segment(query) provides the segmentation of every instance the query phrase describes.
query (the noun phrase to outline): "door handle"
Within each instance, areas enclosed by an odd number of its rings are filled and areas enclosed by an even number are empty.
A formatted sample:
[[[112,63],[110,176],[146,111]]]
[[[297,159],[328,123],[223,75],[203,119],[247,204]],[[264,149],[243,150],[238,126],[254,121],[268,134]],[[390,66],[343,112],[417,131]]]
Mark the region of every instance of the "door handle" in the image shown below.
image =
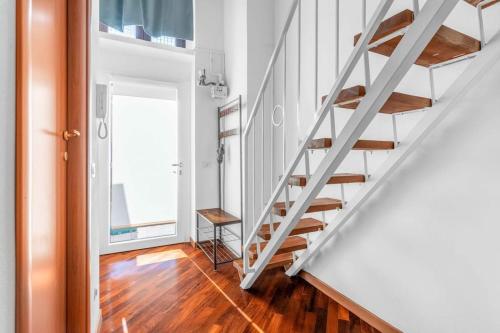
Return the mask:
[[[79,131],[74,129],[69,131],[67,130],[66,129],[63,133],[63,138],[65,141],[69,141],[71,138],[78,137],[81,135]]]
[[[183,174],[182,173],[183,162],[181,161],[182,162],[172,164],[171,166],[179,168],[178,169],[178,173],[176,170],[172,171],[175,174],[179,173],[178,174],[179,176]]]

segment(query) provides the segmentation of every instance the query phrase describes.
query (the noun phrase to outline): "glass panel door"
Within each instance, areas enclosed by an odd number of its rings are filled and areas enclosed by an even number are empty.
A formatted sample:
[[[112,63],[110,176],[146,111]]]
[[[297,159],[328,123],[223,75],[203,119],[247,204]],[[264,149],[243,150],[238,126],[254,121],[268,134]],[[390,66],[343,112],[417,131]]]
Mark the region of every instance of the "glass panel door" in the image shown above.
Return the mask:
[[[177,102],[172,100],[118,95],[113,95],[111,100],[112,106],[111,122],[112,126],[111,136],[111,221],[109,231],[110,243],[130,242],[176,236],[177,231],[178,161],[178,119]]]

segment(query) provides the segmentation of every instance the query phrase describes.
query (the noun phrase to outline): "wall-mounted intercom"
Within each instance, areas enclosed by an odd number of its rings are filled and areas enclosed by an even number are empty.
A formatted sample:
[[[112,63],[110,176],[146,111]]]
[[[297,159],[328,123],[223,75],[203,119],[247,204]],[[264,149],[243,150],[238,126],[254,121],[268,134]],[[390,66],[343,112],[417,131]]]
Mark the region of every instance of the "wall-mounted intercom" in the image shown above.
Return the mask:
[[[108,89],[107,85],[97,84],[96,87],[96,117],[99,121],[98,131],[97,132],[98,137],[102,139],[106,139],[108,135],[108,128],[106,122],[106,118],[108,111]]]

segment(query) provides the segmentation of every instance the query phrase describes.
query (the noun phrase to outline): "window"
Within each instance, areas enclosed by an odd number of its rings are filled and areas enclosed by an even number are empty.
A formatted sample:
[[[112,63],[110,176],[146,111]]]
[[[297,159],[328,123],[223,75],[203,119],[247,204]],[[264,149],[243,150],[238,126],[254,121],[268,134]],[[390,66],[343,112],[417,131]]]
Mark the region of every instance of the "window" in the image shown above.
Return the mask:
[[[147,34],[144,30],[142,26],[132,25],[128,25],[124,27],[124,31],[122,32],[116,29],[109,27],[102,23],[100,23],[100,31],[116,35],[152,42],[170,46],[174,47],[187,48],[186,40],[166,36],[158,37],[153,37]]]
[[[115,0],[101,0],[99,4],[100,30],[109,33],[176,47],[186,48],[186,41],[194,41],[193,0],[135,0],[131,1]],[[192,49],[191,44],[187,46]]]

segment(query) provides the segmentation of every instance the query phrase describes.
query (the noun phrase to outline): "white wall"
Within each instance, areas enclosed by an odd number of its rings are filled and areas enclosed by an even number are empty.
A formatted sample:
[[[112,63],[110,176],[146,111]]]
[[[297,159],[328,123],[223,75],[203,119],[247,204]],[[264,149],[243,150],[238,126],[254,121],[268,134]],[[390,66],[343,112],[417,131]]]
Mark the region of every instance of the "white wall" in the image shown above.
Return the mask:
[[[223,0],[195,0],[195,37],[196,47],[193,74],[193,83],[194,87],[191,130],[192,142],[191,162],[193,166],[192,183],[192,203],[193,207],[191,237],[194,241],[196,234],[196,217],[194,211],[198,209],[218,207],[218,167],[216,159],[217,141],[217,107],[219,102],[214,100],[210,97],[209,88],[194,85],[200,69],[209,69],[211,65],[211,54],[216,59],[220,60],[220,56],[224,51],[224,25]],[[222,67],[213,68],[213,72],[222,72]]]
[[[498,96],[492,88],[499,85],[499,70],[498,65],[466,96],[462,105],[433,135],[363,210],[321,254],[307,270],[386,320],[407,332],[460,332],[499,331],[500,324],[493,313],[498,311],[497,299],[500,291],[497,282],[500,272],[496,257],[499,249],[491,235],[499,231],[494,222],[499,219],[493,207],[499,198],[494,189],[500,185],[495,179],[479,180],[473,175],[486,175],[497,169],[500,161],[494,152],[500,118],[497,115]],[[302,64],[300,125],[296,124],[294,110],[287,109],[288,142],[292,142],[305,133],[313,120],[314,100],[314,1],[303,1]],[[318,98],[328,93],[332,85],[334,73],[333,34],[333,1],[319,0],[320,13]],[[352,50],[353,36],[361,30],[361,1],[341,2],[340,41],[340,68]],[[475,8],[461,1],[444,24],[478,39],[477,19]],[[398,91],[430,97],[427,71],[415,65],[398,87]],[[439,97],[469,64],[465,62],[436,71],[437,92]],[[392,140],[390,117],[379,115],[364,134],[363,138]],[[399,137],[402,141],[424,114],[414,114],[398,118]],[[485,11],[485,21],[489,37],[499,29],[500,5]],[[362,172],[362,158],[360,152],[352,152],[338,171]],[[277,0],[276,5],[276,38],[280,34],[291,0]],[[297,68],[296,39],[290,38],[287,42],[289,50],[287,64],[290,68]],[[384,65],[386,57],[370,54],[373,79]],[[353,112],[346,110],[336,110],[337,131],[340,131]],[[374,171],[387,155],[383,152],[369,155],[370,170]],[[362,66],[358,67],[346,86],[363,84]],[[389,16],[411,6],[411,1],[394,2]],[[339,187],[329,185],[321,196],[340,197]],[[293,105],[296,101],[295,88],[287,88],[287,105]],[[353,196],[360,185],[348,185],[346,189],[347,200]],[[295,154],[296,146],[288,145],[287,164]],[[319,153],[312,155],[312,166],[316,166],[324,155]],[[288,87],[296,87],[296,74],[290,73]],[[368,1],[368,18],[378,2]],[[318,136],[329,134],[325,125]],[[327,221],[334,216],[327,213]],[[274,147],[279,151],[281,142]]]
[[[15,316],[14,310],[15,306],[15,210],[14,202],[15,190],[15,73],[15,1],[0,0],[0,31],[2,31],[2,38],[0,38],[0,153],[0,258],[1,265],[0,270],[0,332],[14,332]]]
[[[242,103],[246,105],[247,77],[247,0],[224,0],[224,47],[225,55],[226,81],[229,88],[229,95],[228,99],[231,100],[241,94],[244,99]]]

